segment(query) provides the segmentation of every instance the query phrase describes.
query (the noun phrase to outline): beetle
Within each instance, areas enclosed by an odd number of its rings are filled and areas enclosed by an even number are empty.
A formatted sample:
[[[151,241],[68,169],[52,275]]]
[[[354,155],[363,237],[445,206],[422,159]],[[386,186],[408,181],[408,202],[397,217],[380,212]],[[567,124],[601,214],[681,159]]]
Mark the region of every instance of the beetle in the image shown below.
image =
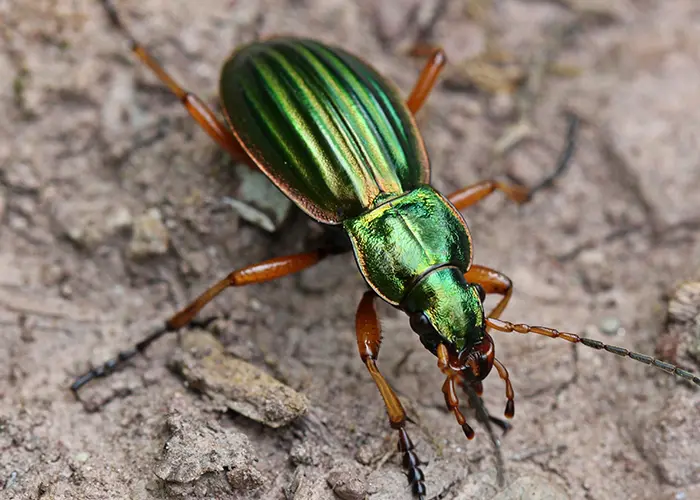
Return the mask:
[[[516,203],[524,203],[564,171],[573,153],[577,119],[570,120],[566,146],[554,172],[533,189],[494,180],[483,181],[444,196],[430,185],[430,162],[414,117],[433,88],[447,60],[443,49],[433,48],[408,99],[402,99],[397,89],[363,60],[339,48],[308,39],[288,37],[273,38],[240,46],[222,66],[219,92],[226,124],[197,96],[183,89],[133,36],[121,20],[111,0],[100,0],[114,27],[126,36],[135,55],[165,84],[208,135],[237,160],[263,172],[291,201],[318,223],[342,228],[351,245],[330,244],[316,250],[272,259],[233,271],[167,320],[135,346],[76,379],[70,388],[76,394],[85,383],[110,373],[165,334],[192,324],[201,309],[226,288],[265,282],[304,270],[335,254],[351,250],[368,287],[356,311],[356,332],[359,354],[383,398],[391,427],[398,433],[398,445],[414,496],[422,500],[426,497],[425,478],[406,427],[406,415],[401,402],[377,366],[381,336],[375,301],[379,298],[409,315],[410,325],[424,347],[434,354],[445,379],[442,389],[446,404],[469,440],[475,435],[459,407],[458,385],[482,394],[482,382],[494,368],[505,384],[507,418],[514,417],[514,392],[507,369],[495,356],[495,345],[489,330],[535,334],[562,339],[650,364],[700,386],[700,376],[655,358],[551,328],[513,323],[499,319],[512,294],[512,282],[504,273],[472,263],[472,237],[460,211],[499,191]],[[498,304],[486,315],[483,304],[487,294],[501,295]],[[488,417],[507,431],[507,423]]]

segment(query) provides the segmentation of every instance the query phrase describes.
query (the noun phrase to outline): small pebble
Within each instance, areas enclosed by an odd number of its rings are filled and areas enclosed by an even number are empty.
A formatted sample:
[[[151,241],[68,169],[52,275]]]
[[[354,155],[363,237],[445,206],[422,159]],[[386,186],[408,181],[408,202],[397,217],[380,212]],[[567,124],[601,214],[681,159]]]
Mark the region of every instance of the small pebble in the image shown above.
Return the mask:
[[[121,206],[122,207],[116,207],[106,218],[105,225],[109,233],[114,233],[129,228],[133,223],[133,218],[129,210],[125,207]]]
[[[367,443],[360,446],[355,454],[355,458],[360,464],[367,465],[371,464],[377,454],[377,450],[371,444]]]
[[[6,480],[3,487],[4,490],[7,490],[13,487],[16,483],[18,476],[18,475],[17,471],[13,471]]]
[[[317,462],[314,451],[305,443],[297,443],[291,448],[289,456],[291,462],[295,465],[312,465]]]
[[[253,171],[246,166],[236,166],[236,173],[242,181],[235,198],[225,197],[222,201],[233,209],[243,219],[269,232],[275,232],[285,220],[293,206],[292,202],[261,173]]]
[[[136,259],[165,254],[167,252],[169,244],[169,234],[167,229],[163,222],[161,212],[156,208],[152,208],[145,214],[136,218],[133,223],[133,232],[131,241],[129,245],[129,253],[132,258]]]
[[[620,331],[621,327],[621,322],[618,318],[610,316],[602,319],[599,324],[599,329],[601,333],[610,336],[614,336]]]
[[[344,463],[337,466],[327,474],[326,479],[328,484],[339,499],[344,500],[363,500],[367,494],[367,484],[364,478],[364,474],[361,468],[354,464]]]

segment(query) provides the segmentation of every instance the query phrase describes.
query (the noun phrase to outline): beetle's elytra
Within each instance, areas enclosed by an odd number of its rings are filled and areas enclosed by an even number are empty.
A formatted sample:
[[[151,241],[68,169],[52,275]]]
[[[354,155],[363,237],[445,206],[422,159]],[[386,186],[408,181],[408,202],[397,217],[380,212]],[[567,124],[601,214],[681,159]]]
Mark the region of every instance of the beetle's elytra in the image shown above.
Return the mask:
[[[348,218],[358,216],[385,199],[407,192],[429,181],[428,159],[413,117],[392,85],[359,59],[343,51],[309,40],[277,38],[244,46],[235,52],[221,69],[220,94],[227,120],[237,140],[259,168],[269,176],[277,186],[314,219],[327,224],[337,224]]]
[[[223,66],[220,82],[220,96],[228,127],[198,98],[182,89],[125,27],[110,0],[101,0],[114,26],[125,34],[135,55],[156,74],[206,132],[236,159],[262,172],[303,211],[320,223],[341,226],[351,242],[351,248],[328,246],[300,254],[280,257],[233,271],[164,323],[136,346],[75,380],[71,388],[75,392],[93,378],[105,376],[164,334],[188,325],[207,303],[226,288],[263,282],[301,271],[331,255],[352,249],[359,269],[368,286],[357,308],[356,330],[359,352],[385,403],[391,427],[397,431],[404,464],[415,497],[426,498],[425,478],[407,432],[405,410],[377,366],[381,334],[374,303],[377,296],[409,315],[411,327],[425,347],[435,355],[445,379],[442,389],[446,404],[470,440],[475,434],[460,410],[457,385],[482,394],[481,382],[494,367],[506,384],[506,417],[514,415],[514,392],[505,366],[495,357],[495,344],[488,330],[536,334],[555,337],[650,364],[700,386],[700,377],[654,358],[553,329],[511,323],[499,319],[513,292],[510,278],[495,270],[472,264],[472,238],[460,212],[498,190],[521,204],[565,170],[571,157],[577,120],[571,119],[566,148],[555,172],[533,190],[493,180],[482,181],[444,197],[430,185],[430,163],[414,118],[433,87],[446,60],[443,50],[434,48],[409,97],[404,100],[395,87],[365,62],[341,49],[310,40],[287,37],[252,43],[239,48]],[[500,302],[487,315],[483,309],[485,294],[500,294]],[[505,430],[507,423],[486,415]]]

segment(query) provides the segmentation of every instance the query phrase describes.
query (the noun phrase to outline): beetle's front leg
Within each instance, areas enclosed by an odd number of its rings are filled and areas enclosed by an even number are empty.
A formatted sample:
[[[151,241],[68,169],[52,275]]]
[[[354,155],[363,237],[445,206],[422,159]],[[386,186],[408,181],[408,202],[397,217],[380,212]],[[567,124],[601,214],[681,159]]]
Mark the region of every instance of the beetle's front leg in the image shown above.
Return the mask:
[[[512,280],[502,273],[484,266],[472,265],[465,275],[465,280],[470,283],[477,284],[483,289],[484,295],[489,294],[497,294],[502,295],[501,300],[488,315],[488,318],[496,319],[499,318],[509,301],[513,291],[513,287]],[[494,364],[500,377],[505,382],[507,402],[505,413],[507,418],[512,418],[514,411],[514,393],[507,369],[499,360],[494,359]],[[507,423],[489,415],[489,420],[498,425],[504,430],[504,433],[508,431],[510,427]],[[481,381],[476,384],[471,384],[480,397],[482,390]],[[490,328],[491,327],[487,327],[487,332]]]
[[[381,341],[381,333],[380,326],[374,303],[376,296],[375,291],[367,291],[359,303],[356,316],[356,331],[358,347],[361,358],[373,379],[385,403],[391,427],[397,430],[399,434],[398,448],[403,454],[403,464],[407,471],[408,478],[414,493],[420,500],[425,500],[426,490],[424,480],[424,475],[419,465],[419,460],[414,450],[413,444],[405,428],[406,414],[396,394],[380,372],[376,364]]]

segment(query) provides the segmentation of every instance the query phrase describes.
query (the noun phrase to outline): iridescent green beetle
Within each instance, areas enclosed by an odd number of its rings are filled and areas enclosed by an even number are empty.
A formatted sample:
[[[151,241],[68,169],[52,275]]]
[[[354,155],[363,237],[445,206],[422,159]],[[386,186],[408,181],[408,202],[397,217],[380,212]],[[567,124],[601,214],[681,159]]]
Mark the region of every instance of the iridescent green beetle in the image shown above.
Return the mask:
[[[571,156],[576,122],[571,122],[567,147],[554,174],[533,190],[488,179],[445,197],[431,187],[429,161],[414,118],[434,84],[446,60],[442,49],[431,49],[429,59],[407,101],[402,100],[396,88],[363,61],[345,51],[306,39],[280,38],[249,44],[235,51],[221,71],[220,94],[228,128],[196,96],[184,91],[131,35],[123,25],[110,0],[101,0],[115,26],[127,36],[136,55],[168,86],[207,133],[238,160],[264,172],[276,186],[312,218],[323,224],[342,226],[352,245],[348,248],[330,246],[306,253],[277,258],[232,272],[129,351],[78,378],[72,386],[73,392],[92,379],[106,375],[161,336],[189,324],[206,304],[224,289],[272,280],[312,266],[328,256],[352,248],[360,271],[370,288],[364,295],[357,310],[356,327],[359,352],[385,402],[391,426],[399,432],[399,446],[414,494],[424,500],[426,493],[425,480],[405,427],[405,413],[401,403],[376,366],[380,343],[380,328],[374,305],[376,296],[409,314],[410,324],[424,346],[438,357],[438,365],[446,377],[442,390],[447,405],[470,440],[475,434],[460,411],[456,387],[457,383],[481,395],[481,382],[495,366],[506,385],[506,417],[514,415],[514,393],[505,367],[495,358],[494,343],[486,329],[557,337],[651,364],[700,386],[700,378],[668,363],[569,333],[498,320],[512,293],[511,279],[494,270],[472,264],[472,241],[460,211],[498,190],[520,204],[562,172]],[[501,302],[486,316],[482,303],[488,293],[501,294]],[[489,417],[507,430],[505,422]]]

